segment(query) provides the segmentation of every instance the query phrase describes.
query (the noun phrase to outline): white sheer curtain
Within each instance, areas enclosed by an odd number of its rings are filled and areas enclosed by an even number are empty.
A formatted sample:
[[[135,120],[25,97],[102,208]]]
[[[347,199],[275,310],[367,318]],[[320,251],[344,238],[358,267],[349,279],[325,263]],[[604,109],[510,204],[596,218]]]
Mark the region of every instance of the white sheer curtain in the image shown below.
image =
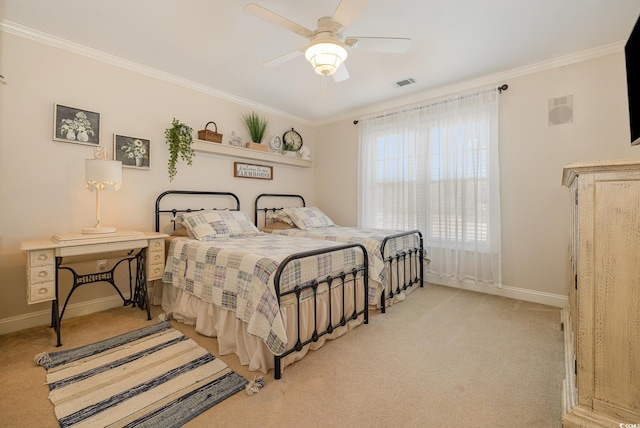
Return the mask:
[[[498,89],[491,88],[457,95],[440,101],[399,111],[385,112],[374,117],[364,118],[358,122],[359,146],[358,220],[361,227],[401,229],[420,229],[424,236],[427,254],[431,261],[425,271],[431,276],[501,286],[500,205],[498,149]]]

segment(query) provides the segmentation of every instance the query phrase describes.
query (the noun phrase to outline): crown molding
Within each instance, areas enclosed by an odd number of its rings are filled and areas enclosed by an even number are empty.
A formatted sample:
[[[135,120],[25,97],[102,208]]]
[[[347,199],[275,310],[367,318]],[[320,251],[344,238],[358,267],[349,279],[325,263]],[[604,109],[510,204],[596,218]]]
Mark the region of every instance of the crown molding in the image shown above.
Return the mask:
[[[215,97],[291,120],[310,126],[315,126],[314,122],[310,121],[253,101],[243,98],[162,71],[102,51],[33,29],[11,21],[1,20],[0,27],[1,31],[64,50],[137,73]]]
[[[344,120],[357,118],[404,106],[435,99],[456,93],[491,85],[498,86],[510,79],[550,70],[612,54],[623,52],[625,42],[617,42],[611,44],[578,52],[564,56],[509,70],[484,76],[470,80],[455,83],[434,88],[418,93],[375,104],[329,119],[318,125],[322,125]]]
[[[375,104],[328,119],[319,121],[313,121],[290,114],[195,82],[92,48],[33,29],[11,21],[4,20],[0,22],[0,30],[21,37],[58,48],[157,79],[205,94],[269,113],[313,127],[355,118],[406,105],[492,84],[498,84],[506,80],[561,67],[624,51],[624,41],[590,49],[525,66],[465,81],[430,89],[422,92],[380,103]]]

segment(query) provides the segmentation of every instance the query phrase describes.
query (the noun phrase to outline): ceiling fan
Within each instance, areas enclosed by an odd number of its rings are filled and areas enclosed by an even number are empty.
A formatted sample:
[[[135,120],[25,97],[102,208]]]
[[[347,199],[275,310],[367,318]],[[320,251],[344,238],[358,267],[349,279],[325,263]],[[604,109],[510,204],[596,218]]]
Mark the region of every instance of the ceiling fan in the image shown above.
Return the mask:
[[[312,65],[316,73],[325,76],[333,75],[336,82],[345,80],[350,77],[343,63],[347,57],[347,49],[358,47],[358,49],[369,51],[392,53],[407,53],[412,40],[408,38],[367,37],[347,37],[343,34],[345,29],[358,15],[367,4],[369,0],[342,0],[331,17],[322,17],[318,20],[317,29],[311,30],[305,27],[254,3],[247,4],[244,8],[245,12],[304,37],[310,41],[308,45],[299,49],[289,52],[265,62],[263,66],[272,67],[284,63],[304,53],[305,57]]]

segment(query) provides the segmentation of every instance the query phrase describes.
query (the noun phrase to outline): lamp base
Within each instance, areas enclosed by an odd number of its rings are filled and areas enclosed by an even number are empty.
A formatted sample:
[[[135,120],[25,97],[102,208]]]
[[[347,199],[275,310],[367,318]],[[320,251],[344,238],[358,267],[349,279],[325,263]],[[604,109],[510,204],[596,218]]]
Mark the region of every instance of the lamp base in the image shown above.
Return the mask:
[[[82,234],[104,234],[113,233],[117,231],[117,229],[113,227],[92,227],[90,228],[83,228],[82,230]]]

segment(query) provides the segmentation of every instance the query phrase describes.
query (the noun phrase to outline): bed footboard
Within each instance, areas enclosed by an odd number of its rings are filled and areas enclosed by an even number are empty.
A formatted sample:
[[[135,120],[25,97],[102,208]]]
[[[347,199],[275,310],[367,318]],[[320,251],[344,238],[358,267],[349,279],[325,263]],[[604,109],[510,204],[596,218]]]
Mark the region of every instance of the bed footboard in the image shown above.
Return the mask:
[[[335,328],[346,325],[349,320],[355,320],[362,314],[364,318],[364,324],[368,324],[368,257],[365,248],[360,244],[346,244],[335,247],[298,253],[289,256],[279,265],[274,277],[274,287],[279,301],[288,294],[295,294],[297,311],[297,335],[294,346],[282,354],[274,356],[274,379],[280,379],[282,374],[281,360],[289,354],[301,351],[303,347],[313,342],[317,342],[322,336],[332,333]],[[283,272],[288,264],[300,259],[316,256],[321,254],[344,250],[351,248],[360,248],[363,255],[363,265],[355,266],[348,272],[342,272],[338,275],[315,279],[295,286],[292,290],[281,293],[280,285]],[[304,340],[301,336],[301,312],[300,307],[302,296],[307,293],[313,294],[309,299],[313,299],[313,308],[314,330],[310,338]],[[322,285],[326,283],[328,295],[328,321],[326,326],[318,328],[318,307],[317,303],[319,290]],[[333,307],[331,295],[339,291],[342,302],[340,306],[340,318],[337,323],[333,323]],[[357,280],[359,276],[363,279],[364,308],[358,312],[357,305]],[[346,313],[346,304],[347,294],[345,285],[353,280],[353,309],[352,313]]]
[[[423,279],[424,277],[424,250],[422,233],[418,230],[403,232],[385,237],[381,243],[381,254],[386,267],[388,268],[389,288],[389,292],[387,296],[383,288],[380,303],[382,312],[385,313],[385,303],[386,299],[392,299],[397,294],[411,287],[415,284],[420,284],[420,287],[424,287]],[[385,249],[388,242],[395,239],[414,235],[418,238],[419,245],[411,248],[401,248],[394,254],[385,255]],[[395,276],[396,280],[394,285],[394,267],[395,265]]]

